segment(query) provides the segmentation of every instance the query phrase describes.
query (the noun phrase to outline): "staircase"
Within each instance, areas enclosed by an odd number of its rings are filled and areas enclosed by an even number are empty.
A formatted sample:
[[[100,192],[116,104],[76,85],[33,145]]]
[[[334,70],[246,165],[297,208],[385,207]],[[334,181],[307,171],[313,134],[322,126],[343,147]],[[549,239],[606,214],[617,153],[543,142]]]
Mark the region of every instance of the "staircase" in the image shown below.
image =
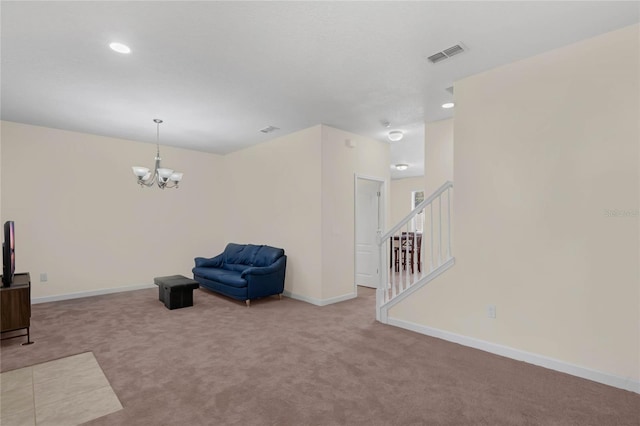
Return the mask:
[[[380,282],[376,293],[377,319],[384,323],[388,323],[388,309],[403,300],[454,265],[455,259],[452,254],[451,233],[451,195],[453,183],[448,181],[422,202],[402,220],[383,235],[379,236],[378,243],[380,254]]]

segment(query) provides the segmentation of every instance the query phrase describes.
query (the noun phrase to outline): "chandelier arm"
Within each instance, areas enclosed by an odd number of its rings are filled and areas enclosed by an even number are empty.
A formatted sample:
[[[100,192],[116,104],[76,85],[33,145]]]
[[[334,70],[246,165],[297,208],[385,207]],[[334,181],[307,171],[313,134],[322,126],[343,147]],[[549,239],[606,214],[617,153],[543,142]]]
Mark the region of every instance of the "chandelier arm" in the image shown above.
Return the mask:
[[[155,182],[155,176],[152,177],[146,180],[139,180],[138,183],[142,186],[151,187]]]

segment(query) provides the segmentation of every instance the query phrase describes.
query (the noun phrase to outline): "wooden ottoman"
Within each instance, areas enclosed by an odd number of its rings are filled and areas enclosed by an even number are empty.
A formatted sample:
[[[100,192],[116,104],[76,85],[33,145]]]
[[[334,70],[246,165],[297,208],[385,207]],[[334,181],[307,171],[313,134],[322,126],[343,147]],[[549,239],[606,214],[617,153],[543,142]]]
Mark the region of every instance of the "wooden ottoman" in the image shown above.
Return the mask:
[[[170,309],[170,310],[193,306],[193,290],[199,288],[198,282],[181,275],[172,275],[174,276],[158,277],[154,278],[154,282],[159,288],[159,301],[163,302],[166,308]]]

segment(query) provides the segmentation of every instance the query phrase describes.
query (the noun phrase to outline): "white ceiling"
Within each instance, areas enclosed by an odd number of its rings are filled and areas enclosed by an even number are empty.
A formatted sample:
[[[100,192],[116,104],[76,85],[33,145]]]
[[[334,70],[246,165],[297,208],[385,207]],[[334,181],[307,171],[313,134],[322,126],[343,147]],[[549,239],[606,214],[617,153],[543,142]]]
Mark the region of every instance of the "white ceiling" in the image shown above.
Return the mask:
[[[1,119],[147,142],[155,142],[155,118],[166,120],[161,129],[161,144],[217,153],[227,153],[321,123],[384,141],[389,130],[403,129],[407,136],[400,142],[391,143],[392,163],[407,163],[411,166],[406,172],[391,171],[394,178],[423,174],[424,123],[451,117],[452,110],[443,110],[439,105],[454,98],[445,89],[459,79],[492,68],[638,22],[639,2],[324,2],[150,2],[1,2]],[[433,66],[426,57],[461,41],[469,51]],[[107,48],[111,41],[120,41],[132,47],[129,55],[120,55]],[[281,130],[265,135],[258,130],[272,124]],[[380,124],[387,119],[390,129]]]

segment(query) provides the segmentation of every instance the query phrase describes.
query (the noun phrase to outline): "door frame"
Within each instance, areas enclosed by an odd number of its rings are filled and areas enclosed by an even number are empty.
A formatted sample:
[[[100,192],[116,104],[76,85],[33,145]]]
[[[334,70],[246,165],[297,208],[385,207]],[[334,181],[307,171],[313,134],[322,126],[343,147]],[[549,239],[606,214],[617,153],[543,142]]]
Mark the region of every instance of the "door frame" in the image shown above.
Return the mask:
[[[386,221],[386,200],[387,184],[385,179],[379,177],[355,173],[354,176],[354,217],[353,240],[354,244],[353,249],[353,262],[354,266],[353,273],[353,283],[354,294],[357,298],[357,276],[356,272],[357,268],[357,258],[356,254],[357,238],[357,232],[356,232],[358,213],[358,181],[361,180],[373,181],[379,184],[380,193],[381,193],[378,205],[378,215],[379,229],[384,233]],[[380,262],[380,258],[378,261],[378,269]],[[379,275],[384,271],[378,271]],[[379,287],[379,279],[376,288]]]

